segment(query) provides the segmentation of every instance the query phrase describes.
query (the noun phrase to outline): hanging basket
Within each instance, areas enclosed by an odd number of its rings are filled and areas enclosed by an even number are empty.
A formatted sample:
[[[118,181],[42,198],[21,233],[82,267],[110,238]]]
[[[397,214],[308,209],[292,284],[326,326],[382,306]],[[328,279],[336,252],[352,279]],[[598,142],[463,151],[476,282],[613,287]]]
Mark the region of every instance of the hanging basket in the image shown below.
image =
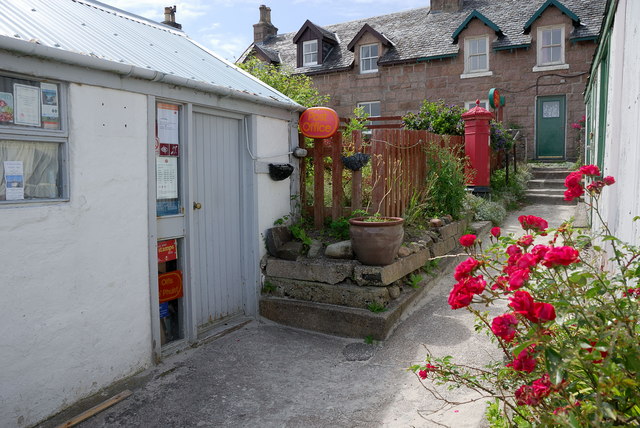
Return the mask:
[[[348,156],[340,156],[344,166],[348,169],[354,171],[358,171],[368,163],[370,159],[370,155],[362,153],[358,153]]]
[[[293,165],[287,164],[279,164],[269,163],[269,174],[273,181],[281,181],[289,177],[292,173],[294,169]]]

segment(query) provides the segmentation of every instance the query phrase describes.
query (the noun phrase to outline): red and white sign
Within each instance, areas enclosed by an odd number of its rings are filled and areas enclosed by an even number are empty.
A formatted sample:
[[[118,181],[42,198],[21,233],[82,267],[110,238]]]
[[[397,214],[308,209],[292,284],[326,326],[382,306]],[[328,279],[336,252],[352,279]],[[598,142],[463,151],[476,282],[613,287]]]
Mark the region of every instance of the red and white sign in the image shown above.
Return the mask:
[[[177,259],[177,246],[176,241],[174,238],[173,240],[161,241],[158,242],[157,245],[158,263],[161,263]]]
[[[339,124],[339,118],[337,114],[333,109],[325,107],[314,107],[306,110],[302,113],[299,122],[300,131],[305,137],[320,139],[333,137],[332,136],[337,132]]]
[[[183,289],[182,272],[178,270],[161,274],[158,275],[159,291],[159,303],[162,303],[183,297]]]

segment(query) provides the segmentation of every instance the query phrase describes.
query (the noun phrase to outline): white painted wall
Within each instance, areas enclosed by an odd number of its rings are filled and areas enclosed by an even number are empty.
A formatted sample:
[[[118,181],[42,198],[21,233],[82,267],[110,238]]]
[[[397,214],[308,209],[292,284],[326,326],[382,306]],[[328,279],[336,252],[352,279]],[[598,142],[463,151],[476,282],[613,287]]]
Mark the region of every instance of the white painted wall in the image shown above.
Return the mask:
[[[70,202],[35,206],[0,207],[0,248],[2,297],[0,303],[0,427],[29,426],[117,380],[151,365],[151,345],[149,295],[147,201],[147,117],[146,96],[72,83],[69,102],[70,132],[69,142]]]
[[[623,240],[636,245],[640,245],[640,222],[632,222],[633,217],[640,215],[640,38],[637,24],[640,20],[640,3],[636,0],[621,0],[617,9],[612,32],[610,65],[606,139],[603,175],[613,175],[618,183],[605,189],[602,198],[602,211],[612,233]]]
[[[274,221],[290,213],[290,178],[280,181],[273,181],[267,173],[260,173],[257,178],[258,182],[258,228],[260,235],[260,257],[267,253],[262,236],[268,228],[273,227]],[[258,116],[257,123],[258,148],[256,156],[260,158],[257,162],[266,163],[290,163],[288,153],[290,149],[288,122],[284,120]]]

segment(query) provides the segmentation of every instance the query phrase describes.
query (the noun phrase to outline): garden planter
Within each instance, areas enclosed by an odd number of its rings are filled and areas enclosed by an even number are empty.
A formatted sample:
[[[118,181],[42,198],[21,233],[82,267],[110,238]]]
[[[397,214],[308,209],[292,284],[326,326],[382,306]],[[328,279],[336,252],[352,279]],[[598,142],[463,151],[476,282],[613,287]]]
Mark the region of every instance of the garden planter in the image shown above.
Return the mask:
[[[367,217],[357,217],[349,220],[350,226],[350,233],[352,248],[357,260],[366,265],[384,266],[392,263],[398,252],[403,240],[404,234],[403,225],[404,219],[397,217],[381,217],[375,221]]]

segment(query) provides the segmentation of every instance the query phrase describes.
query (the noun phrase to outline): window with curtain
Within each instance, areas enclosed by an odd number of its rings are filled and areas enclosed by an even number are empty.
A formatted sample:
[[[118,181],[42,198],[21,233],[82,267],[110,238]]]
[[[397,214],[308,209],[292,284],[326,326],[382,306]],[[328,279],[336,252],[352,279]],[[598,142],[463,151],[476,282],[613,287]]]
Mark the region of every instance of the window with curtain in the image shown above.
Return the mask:
[[[63,167],[63,155],[67,138],[67,132],[64,125],[64,114],[61,94],[62,86],[59,82],[40,81],[14,76],[0,75],[0,204],[62,199],[68,196],[65,193]]]

